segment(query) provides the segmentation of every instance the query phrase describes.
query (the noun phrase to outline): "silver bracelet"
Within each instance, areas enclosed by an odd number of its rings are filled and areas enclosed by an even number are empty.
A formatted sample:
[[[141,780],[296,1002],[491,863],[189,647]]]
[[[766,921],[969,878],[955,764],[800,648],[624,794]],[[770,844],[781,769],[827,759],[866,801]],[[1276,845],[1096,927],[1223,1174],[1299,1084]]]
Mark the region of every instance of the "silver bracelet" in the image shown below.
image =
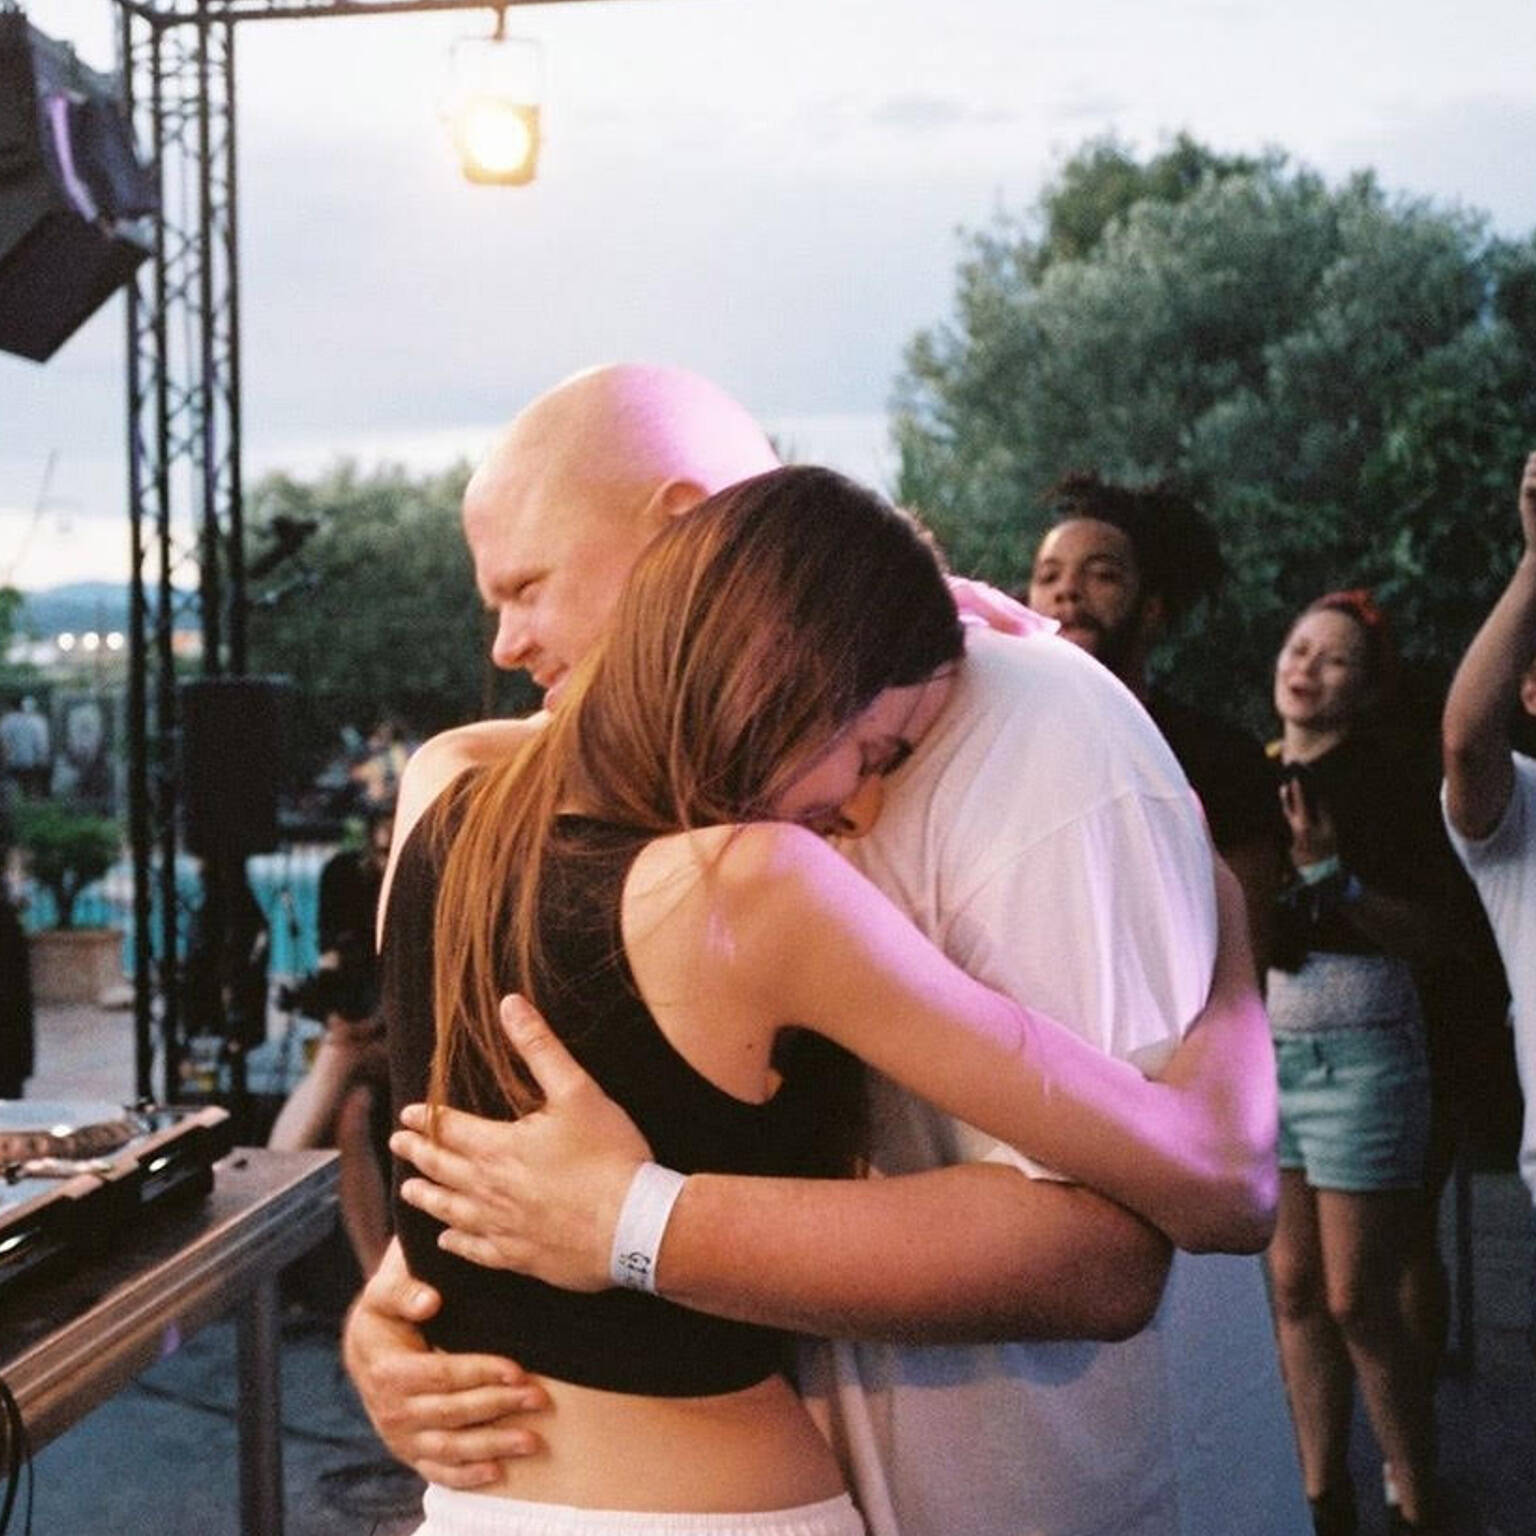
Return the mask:
[[[673,1206],[685,1182],[685,1175],[651,1162],[645,1162],[637,1168],[623,1202],[614,1233],[610,1259],[610,1276],[616,1286],[654,1293],[657,1256]]]

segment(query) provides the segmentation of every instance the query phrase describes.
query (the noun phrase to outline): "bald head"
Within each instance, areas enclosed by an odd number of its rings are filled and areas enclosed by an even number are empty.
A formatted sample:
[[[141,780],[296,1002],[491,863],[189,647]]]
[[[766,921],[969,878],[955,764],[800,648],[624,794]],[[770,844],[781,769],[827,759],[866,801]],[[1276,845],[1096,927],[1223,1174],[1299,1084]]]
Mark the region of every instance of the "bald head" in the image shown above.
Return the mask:
[[[691,485],[701,497],[776,466],[777,458],[763,431],[743,407],[712,382],[682,369],[640,364],[616,364],[581,371],[533,400],[499,437],[470,484],[471,499],[504,484],[534,481],[561,495],[578,487],[596,492],[623,512],[670,484]]]
[[[499,617],[492,659],[504,667],[525,667],[552,693],[605,626],[625,577],[639,552],[669,518],[686,511],[710,493],[778,465],[766,435],[741,405],[710,381],[678,368],[620,363],[578,373],[532,401],[502,433],[470,481],[464,500],[464,521],[481,595]]]

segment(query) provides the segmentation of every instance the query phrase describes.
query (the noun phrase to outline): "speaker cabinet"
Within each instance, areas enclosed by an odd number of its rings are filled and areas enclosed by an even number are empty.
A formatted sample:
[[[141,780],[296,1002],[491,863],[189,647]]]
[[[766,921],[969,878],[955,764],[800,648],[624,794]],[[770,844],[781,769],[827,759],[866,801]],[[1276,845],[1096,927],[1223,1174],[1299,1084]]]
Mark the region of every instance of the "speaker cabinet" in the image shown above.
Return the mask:
[[[32,29],[18,11],[0,11],[0,349],[43,362],[117,290],[152,251],[153,183],[135,158],[129,125],[115,98],[113,81],[81,65],[70,50]]]
[[[188,851],[198,856],[241,855],[274,850],[278,843],[277,813],[279,793],[284,777],[284,717],[291,686],[283,679],[244,677],[184,682],[179,689],[181,729],[181,778],[184,840]]]

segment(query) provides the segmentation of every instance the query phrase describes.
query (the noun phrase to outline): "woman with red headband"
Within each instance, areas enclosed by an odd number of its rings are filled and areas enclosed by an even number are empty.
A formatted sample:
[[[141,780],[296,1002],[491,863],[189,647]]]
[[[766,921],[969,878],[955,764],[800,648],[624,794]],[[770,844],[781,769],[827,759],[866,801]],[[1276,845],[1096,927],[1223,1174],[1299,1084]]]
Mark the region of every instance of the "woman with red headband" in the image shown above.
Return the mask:
[[[1432,1459],[1432,1388],[1423,1352],[1414,1344],[1400,1300],[1424,1175],[1430,1111],[1430,1081],[1420,1003],[1409,961],[1433,942],[1438,823],[1433,793],[1379,728],[1394,688],[1395,656],[1384,618],[1366,591],[1331,593],[1305,608],[1288,632],[1275,666],[1274,703],[1284,731],[1275,747],[1294,878],[1281,898],[1268,999],[1279,1073],[1281,1194],[1278,1227],[1270,1255],[1280,1349],[1318,1536],[1347,1536],[1358,1527],[1346,1457],[1356,1381],[1386,1462],[1393,1530],[1427,1529]]]

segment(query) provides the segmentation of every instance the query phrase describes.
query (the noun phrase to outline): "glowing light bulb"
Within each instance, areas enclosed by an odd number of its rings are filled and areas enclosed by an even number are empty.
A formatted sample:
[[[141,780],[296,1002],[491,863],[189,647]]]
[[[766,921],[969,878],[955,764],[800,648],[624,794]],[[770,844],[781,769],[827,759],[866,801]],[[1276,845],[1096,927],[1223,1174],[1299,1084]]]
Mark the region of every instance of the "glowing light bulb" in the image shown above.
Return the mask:
[[[459,41],[452,52],[452,80],[441,109],[452,136],[464,176],[473,183],[523,186],[535,178],[541,146],[540,104],[543,94],[543,47],[533,39],[505,38],[498,25],[497,36]]]
[[[456,137],[464,175],[473,182],[522,185],[532,179],[536,165],[538,141],[538,107],[482,94],[467,98],[459,112],[456,125]]]

